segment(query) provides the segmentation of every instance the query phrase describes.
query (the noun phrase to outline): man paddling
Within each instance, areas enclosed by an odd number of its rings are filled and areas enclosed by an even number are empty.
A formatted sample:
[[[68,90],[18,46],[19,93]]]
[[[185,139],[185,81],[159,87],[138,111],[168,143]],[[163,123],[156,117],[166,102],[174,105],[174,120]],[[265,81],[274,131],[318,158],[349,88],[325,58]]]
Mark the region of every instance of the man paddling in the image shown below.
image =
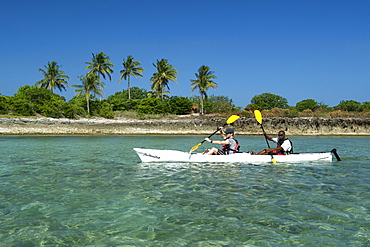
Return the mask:
[[[234,131],[232,128],[228,128],[224,131],[223,132],[223,128],[220,128],[222,138],[225,140],[221,141],[213,141],[209,138],[205,138],[204,140],[209,142],[215,144],[223,145],[221,150],[220,149],[213,147],[211,149],[207,149],[203,154],[210,155],[226,155],[234,153],[238,151],[239,147],[238,141],[234,138]]]
[[[256,154],[259,155],[268,155],[285,154],[289,154],[293,152],[292,145],[291,141],[287,138],[286,139],[285,132],[283,131],[279,131],[278,133],[278,137],[276,138],[272,138],[267,135],[266,132],[263,132],[264,136],[265,134],[266,139],[274,142],[277,143],[277,147],[275,148],[263,149],[265,150],[263,150]],[[250,151],[250,153],[255,154],[253,151]]]

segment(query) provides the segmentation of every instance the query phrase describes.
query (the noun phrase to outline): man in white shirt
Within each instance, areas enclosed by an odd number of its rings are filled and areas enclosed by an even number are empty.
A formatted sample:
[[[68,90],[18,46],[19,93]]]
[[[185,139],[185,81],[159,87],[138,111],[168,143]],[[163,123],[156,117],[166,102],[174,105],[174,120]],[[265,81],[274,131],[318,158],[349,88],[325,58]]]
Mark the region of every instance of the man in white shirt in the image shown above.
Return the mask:
[[[266,132],[263,132],[263,133],[267,139],[276,143],[277,143],[277,147],[275,148],[263,149],[265,150],[263,150],[256,154],[258,155],[262,155],[279,154],[289,154],[293,152],[292,145],[291,141],[287,138],[285,136],[285,132],[283,131],[279,131],[278,133],[278,137],[276,138],[272,138],[267,135]]]

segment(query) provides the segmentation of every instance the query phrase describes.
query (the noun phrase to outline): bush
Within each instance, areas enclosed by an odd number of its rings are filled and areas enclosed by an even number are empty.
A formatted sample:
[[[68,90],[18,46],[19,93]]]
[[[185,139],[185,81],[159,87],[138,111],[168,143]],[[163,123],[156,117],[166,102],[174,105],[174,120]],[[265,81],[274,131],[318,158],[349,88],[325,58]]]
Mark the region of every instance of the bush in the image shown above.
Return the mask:
[[[306,99],[301,101],[296,104],[296,108],[298,111],[311,110],[311,112],[319,108],[320,107],[318,103],[315,100],[311,99]]]
[[[24,86],[19,88],[18,92],[14,96],[12,99],[12,103],[11,110],[16,114],[27,116],[33,116],[39,114],[49,117],[54,117],[56,118],[64,116],[62,110],[65,103],[65,98],[58,95],[44,88],[40,88],[29,86]]]
[[[114,118],[114,113],[112,109],[112,105],[106,102],[99,100],[94,100],[90,101],[90,115],[93,116],[98,116],[106,118]]]
[[[362,105],[361,105],[359,110],[364,112],[365,111],[370,111],[370,102],[363,102]]]
[[[258,106],[255,104],[251,104],[247,105],[244,109],[246,111],[250,111],[255,112],[253,111],[258,110]]]
[[[112,105],[111,105],[106,102],[102,102],[102,104],[100,104],[99,111],[99,116],[110,119],[113,119],[114,117],[114,113],[112,109]]]
[[[236,111],[242,110],[238,107],[237,107],[232,103],[232,99],[230,99],[226,96],[219,96],[211,95],[205,100],[204,101],[204,113],[210,113],[229,114]],[[195,96],[190,98],[190,100],[194,103],[198,104],[200,108],[200,98],[199,96]]]
[[[0,93],[0,114],[8,114],[10,106],[9,103],[10,101],[10,97],[6,96],[2,96]]]
[[[171,97],[169,102],[170,108],[170,112],[167,113],[177,114],[175,115],[181,115],[190,113],[191,109],[194,103],[187,98],[185,97],[178,97],[174,96],[176,97]]]
[[[270,110],[275,107],[282,109],[284,109],[288,108],[288,102],[286,98],[281,97],[281,96],[269,93],[262,93],[264,94],[257,95],[252,98],[251,103],[252,106],[255,107],[260,110]]]
[[[129,101],[128,96],[128,91],[126,90],[121,91],[117,92],[113,95],[108,96],[106,100],[105,101],[112,105],[114,111],[121,111],[136,110],[138,105],[139,104],[141,99],[147,98],[147,92],[145,89],[141,89],[137,87],[132,87],[130,91],[131,91],[131,98]]]
[[[60,118],[64,117],[63,110],[62,111],[64,103],[64,101],[62,105],[58,105],[48,104],[39,106],[38,113],[44,116],[50,117],[53,118]]]
[[[341,103],[336,106],[335,107],[336,110],[351,111],[361,111],[361,103],[357,101],[351,100],[344,100],[339,102]]]
[[[158,98],[147,98],[141,100],[137,108],[137,112],[140,114],[163,114],[167,113],[167,109],[169,108],[168,102],[162,100]]]
[[[217,113],[231,113],[238,110],[232,102],[232,99],[230,99],[226,96],[215,96],[211,95],[208,101],[213,109],[212,108],[212,112]]]
[[[80,116],[85,116],[86,114],[84,108],[76,104],[72,104],[68,102],[69,103],[65,104],[63,108],[64,116],[68,118],[78,118]]]
[[[28,116],[35,116],[36,114],[35,108],[33,104],[24,99],[14,97],[14,98],[11,99],[11,104],[10,109],[13,113],[13,115]]]

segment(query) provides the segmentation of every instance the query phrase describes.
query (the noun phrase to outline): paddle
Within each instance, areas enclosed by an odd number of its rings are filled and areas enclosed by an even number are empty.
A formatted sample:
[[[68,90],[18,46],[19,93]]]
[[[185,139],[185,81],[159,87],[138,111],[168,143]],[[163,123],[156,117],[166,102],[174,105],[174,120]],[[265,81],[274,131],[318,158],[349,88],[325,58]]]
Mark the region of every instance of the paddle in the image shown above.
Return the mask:
[[[240,118],[241,117],[237,115],[233,115],[229,117],[226,122],[223,126],[224,127],[229,124],[231,124],[236,121],[236,120]],[[200,147],[205,141],[204,139],[203,141],[191,148],[190,153],[194,151]],[[220,129],[217,129],[215,132],[208,136],[208,138],[210,138],[217,133]]]
[[[260,125],[263,132],[265,132],[262,124],[262,115],[260,111],[258,110],[256,110],[254,111],[255,117],[257,121]],[[273,156],[274,155],[270,154],[271,156],[271,161],[272,163],[276,163],[276,161]],[[267,137],[265,134],[265,139],[268,147],[270,150],[270,146],[269,143],[267,139]]]

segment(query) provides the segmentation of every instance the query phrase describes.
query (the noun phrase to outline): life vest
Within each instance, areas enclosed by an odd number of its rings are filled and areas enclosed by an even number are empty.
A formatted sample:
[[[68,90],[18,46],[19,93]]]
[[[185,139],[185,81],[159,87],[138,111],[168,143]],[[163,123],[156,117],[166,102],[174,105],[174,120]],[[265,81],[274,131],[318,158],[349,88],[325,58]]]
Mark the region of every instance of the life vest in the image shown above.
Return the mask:
[[[232,152],[235,153],[239,152],[240,146],[239,147],[239,142],[235,139],[234,138],[235,144],[236,142],[235,149],[231,149],[229,144],[226,144],[222,145],[222,149],[221,153],[224,154],[229,154],[230,151],[234,151]]]
[[[277,148],[281,147],[281,146],[285,141],[286,140],[288,140],[290,142],[291,146],[291,147],[290,151],[285,152],[284,150],[278,150],[280,151],[276,150],[272,151],[272,153],[277,154],[289,154],[293,153],[293,145],[291,141],[287,138],[284,140],[279,138],[278,137]]]

